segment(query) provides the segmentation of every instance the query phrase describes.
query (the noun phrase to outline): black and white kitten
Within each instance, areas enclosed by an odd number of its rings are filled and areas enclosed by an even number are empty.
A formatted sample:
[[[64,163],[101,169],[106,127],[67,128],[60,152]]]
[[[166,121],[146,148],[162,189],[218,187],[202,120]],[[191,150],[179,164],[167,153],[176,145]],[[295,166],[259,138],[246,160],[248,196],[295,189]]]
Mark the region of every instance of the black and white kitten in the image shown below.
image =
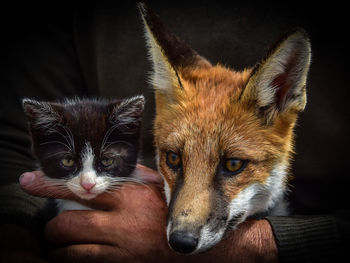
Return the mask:
[[[82,199],[91,199],[119,184],[126,181],[140,182],[133,174],[136,166],[140,145],[141,120],[145,101],[143,96],[136,96],[128,99],[111,101],[91,99],[79,99],[67,100],[63,103],[53,102],[43,102],[30,99],[23,99],[23,107],[29,123],[29,129],[32,139],[32,149],[39,162],[40,168],[50,180],[62,188],[62,191],[70,191]],[[57,200],[59,213],[64,210],[83,209],[89,209],[76,202],[65,200]]]

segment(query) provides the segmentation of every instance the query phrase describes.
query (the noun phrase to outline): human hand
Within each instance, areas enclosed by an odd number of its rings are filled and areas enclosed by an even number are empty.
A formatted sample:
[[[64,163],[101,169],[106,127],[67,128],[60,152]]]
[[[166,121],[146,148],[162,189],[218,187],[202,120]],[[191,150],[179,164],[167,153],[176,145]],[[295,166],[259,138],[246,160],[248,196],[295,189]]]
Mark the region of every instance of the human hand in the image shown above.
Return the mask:
[[[40,171],[23,174],[20,181],[23,189],[29,193],[41,197],[48,196],[58,198],[63,198],[79,201],[98,210],[70,211],[64,211],[47,223],[45,230],[46,240],[58,247],[51,254],[53,260],[59,262],[170,262],[172,258],[177,263],[182,256],[174,253],[167,244],[165,228],[167,209],[160,191],[156,186],[126,183],[111,193],[105,193],[88,202],[80,200],[72,194],[62,193],[51,184]],[[144,166],[138,166],[138,177],[149,182],[159,184],[163,181],[156,172]]]
[[[58,215],[47,224],[45,231],[46,239],[59,247],[51,253],[54,261],[73,262],[214,262],[277,262],[277,250],[269,223],[265,220],[251,220],[241,224],[237,230],[232,232],[221,242],[217,246],[205,253],[196,255],[184,256],[173,252],[168,246],[165,233],[167,209],[160,191],[157,187],[150,185],[125,184],[110,194],[103,194],[85,204],[98,209],[89,211],[66,211]],[[68,198],[78,200],[75,196],[65,196],[47,182],[41,171],[27,174],[34,177],[30,183],[22,186],[28,193],[40,196],[53,196],[57,198]],[[143,175],[147,178],[152,178],[153,182],[160,183],[161,178],[156,172],[146,167],[139,166],[139,176]],[[22,181],[26,181],[25,175]]]

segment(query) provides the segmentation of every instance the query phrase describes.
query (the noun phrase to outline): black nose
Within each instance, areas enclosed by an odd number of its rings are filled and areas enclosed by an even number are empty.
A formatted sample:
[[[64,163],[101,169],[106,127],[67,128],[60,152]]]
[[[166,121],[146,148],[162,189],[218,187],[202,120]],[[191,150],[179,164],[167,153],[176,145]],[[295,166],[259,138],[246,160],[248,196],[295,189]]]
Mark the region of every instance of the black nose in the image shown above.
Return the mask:
[[[170,235],[169,239],[169,243],[172,248],[176,251],[182,253],[188,254],[194,251],[198,243],[198,238],[195,237],[192,233],[180,231],[175,231]]]

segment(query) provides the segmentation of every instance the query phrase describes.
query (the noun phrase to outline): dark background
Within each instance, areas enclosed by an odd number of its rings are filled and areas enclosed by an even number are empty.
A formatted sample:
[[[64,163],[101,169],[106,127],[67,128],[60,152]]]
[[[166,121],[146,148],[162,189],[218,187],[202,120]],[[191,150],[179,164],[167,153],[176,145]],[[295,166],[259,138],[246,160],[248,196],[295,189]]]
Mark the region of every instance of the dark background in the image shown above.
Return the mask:
[[[281,35],[295,27],[303,27],[309,34],[312,46],[312,63],[307,85],[308,101],[306,109],[301,115],[296,128],[296,154],[292,170],[294,177],[290,199],[296,212],[311,213],[329,212],[339,208],[348,208],[348,184],[349,142],[348,53],[347,7],[326,2],[307,6],[296,2],[285,4],[265,4],[198,1],[185,2],[149,1],[149,3],[167,25],[199,53],[214,64],[220,63],[238,70],[254,66]],[[0,107],[1,124],[6,128],[12,126],[17,131],[24,131],[25,124],[19,101],[23,97],[51,100],[78,95],[122,98],[142,93],[146,95],[147,103],[144,123],[143,162],[154,168],[152,128],[154,109],[153,90],[147,83],[147,75],[151,69],[151,64],[148,60],[141,21],[135,3],[131,1],[122,4],[99,1],[95,3],[48,1],[44,4],[23,4],[19,2],[1,6],[1,71],[0,80],[2,101]],[[0,131],[2,162],[21,166],[20,157],[30,161],[29,140],[22,140],[19,147],[9,147],[6,141],[13,140],[16,144],[16,137],[10,138],[4,136]],[[26,149],[18,151],[20,145]]]

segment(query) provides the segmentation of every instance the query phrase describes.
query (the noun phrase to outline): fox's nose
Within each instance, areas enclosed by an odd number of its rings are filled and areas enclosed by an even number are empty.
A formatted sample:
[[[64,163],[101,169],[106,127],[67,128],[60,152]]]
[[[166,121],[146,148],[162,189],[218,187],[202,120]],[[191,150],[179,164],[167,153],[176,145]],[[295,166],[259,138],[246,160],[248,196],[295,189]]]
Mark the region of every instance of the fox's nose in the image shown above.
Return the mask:
[[[90,191],[95,185],[95,183],[82,182],[81,185],[86,191]]]
[[[178,252],[187,254],[192,252],[196,249],[198,242],[198,238],[195,237],[192,233],[188,232],[179,231],[175,231],[170,235],[169,239],[169,243],[172,248],[176,251]]]

